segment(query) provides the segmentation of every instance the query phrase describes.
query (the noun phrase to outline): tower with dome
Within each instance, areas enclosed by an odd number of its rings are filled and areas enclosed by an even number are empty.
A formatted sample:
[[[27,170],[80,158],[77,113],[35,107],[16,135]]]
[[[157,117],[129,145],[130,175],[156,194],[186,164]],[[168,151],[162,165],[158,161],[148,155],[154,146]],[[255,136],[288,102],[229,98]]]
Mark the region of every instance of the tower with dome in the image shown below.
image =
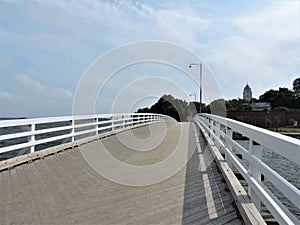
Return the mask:
[[[243,93],[243,100],[248,101],[246,102],[250,102],[252,99],[252,91],[249,85],[248,86],[248,82],[244,88]]]

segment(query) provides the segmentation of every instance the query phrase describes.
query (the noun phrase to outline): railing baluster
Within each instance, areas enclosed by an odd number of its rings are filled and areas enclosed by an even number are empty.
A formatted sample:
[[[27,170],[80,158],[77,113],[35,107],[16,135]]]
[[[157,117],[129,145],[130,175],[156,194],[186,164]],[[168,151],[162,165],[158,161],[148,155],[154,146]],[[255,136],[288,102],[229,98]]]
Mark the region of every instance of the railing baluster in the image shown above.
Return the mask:
[[[209,128],[213,134],[213,120],[211,118],[209,121]],[[211,137],[210,133],[209,136]]]
[[[73,143],[75,140],[75,120],[73,116],[72,118],[72,122],[71,120],[72,125],[71,136],[72,134],[71,139]]]
[[[233,137],[233,133],[232,129],[231,129],[228,127],[226,127],[226,134],[230,139],[231,141]],[[225,160],[227,161],[230,168],[233,168],[233,165],[229,157],[228,156],[227,152],[225,150]],[[233,149],[231,144],[228,140],[227,142],[225,142],[226,147],[232,152]]]
[[[48,143],[56,144],[56,145],[65,144],[65,139],[72,142],[105,132],[112,131],[129,126],[134,126],[154,121],[165,120],[174,120],[169,117],[158,114],[151,114],[127,113],[125,114],[111,114],[89,115],[83,115],[58,117],[40,118],[28,119],[6,120],[0,121],[0,128],[11,128],[15,130],[15,133],[0,135],[0,142],[9,140],[10,145],[4,146],[0,146],[0,153],[4,153],[12,151],[16,151],[22,149],[29,149],[30,154],[37,150],[36,145],[44,145],[44,148],[47,148]],[[20,139],[23,138],[27,141],[20,143],[14,142],[13,139]],[[26,132],[21,131],[18,127],[27,126]],[[61,125],[52,126],[56,123],[60,123]],[[41,127],[36,131],[37,126]],[[37,140],[37,136],[42,137]],[[105,119],[100,121],[100,118]]]
[[[94,118],[95,128],[95,134],[98,135],[98,118],[96,117]]]
[[[31,137],[30,141],[32,145],[31,144],[30,151],[31,153],[35,152],[35,125],[33,122],[31,125]]]
[[[249,143],[249,163],[248,174],[253,177],[258,181],[261,181],[261,172],[254,166],[253,165],[251,156],[253,155],[261,159],[261,151],[262,151],[260,146],[256,147],[258,145],[254,145],[253,139],[252,141],[250,138]],[[248,193],[256,207],[260,212],[261,206],[261,201],[260,199],[254,191],[251,186],[250,184],[248,187]]]
[[[281,155],[292,162],[293,162],[300,166],[300,155],[299,148],[300,144],[299,140],[295,139],[257,127],[215,115],[207,114],[202,114],[196,120],[196,124],[198,121],[205,130],[210,132],[209,138],[215,143],[219,144],[225,148],[225,157],[227,161],[226,152],[230,152],[233,148],[244,156],[243,160],[249,163],[248,168],[246,164],[238,160],[232,159],[232,162],[243,176],[248,184],[248,193],[258,210],[260,210],[262,202],[268,209],[279,223],[286,224],[291,224],[299,222],[298,220],[284,205],[281,199],[272,194],[272,190],[261,182],[262,174],[288,199],[300,210],[300,189],[281,176],[262,160],[262,146],[272,151]],[[233,130],[246,137],[249,139],[248,148],[243,147],[241,142],[232,139],[232,132]],[[227,137],[225,137],[226,143],[219,135],[218,123],[226,124],[227,128]]]
[[[112,125],[112,131],[116,130],[115,129],[114,116],[111,117],[112,123],[111,121]]]

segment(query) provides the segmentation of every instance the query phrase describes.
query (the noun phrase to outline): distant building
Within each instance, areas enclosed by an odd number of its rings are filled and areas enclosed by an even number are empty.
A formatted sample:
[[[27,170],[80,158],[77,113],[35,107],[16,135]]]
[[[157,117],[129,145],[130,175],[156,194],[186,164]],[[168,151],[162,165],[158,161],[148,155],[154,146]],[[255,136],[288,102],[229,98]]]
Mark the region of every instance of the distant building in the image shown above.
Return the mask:
[[[269,102],[256,102],[258,103],[253,103],[251,104],[253,112],[254,111],[266,111],[270,112],[271,110],[271,103]]]
[[[244,87],[243,94],[243,100],[248,101],[246,102],[250,102],[252,99],[252,91],[249,85],[248,84]]]
[[[300,115],[299,113],[295,113],[283,111],[269,111],[271,112],[263,111],[240,111],[236,112],[232,111],[228,111],[230,112],[227,112],[227,117],[236,120],[246,123],[261,127],[268,128],[272,127],[273,128],[289,126],[299,126],[300,122]]]

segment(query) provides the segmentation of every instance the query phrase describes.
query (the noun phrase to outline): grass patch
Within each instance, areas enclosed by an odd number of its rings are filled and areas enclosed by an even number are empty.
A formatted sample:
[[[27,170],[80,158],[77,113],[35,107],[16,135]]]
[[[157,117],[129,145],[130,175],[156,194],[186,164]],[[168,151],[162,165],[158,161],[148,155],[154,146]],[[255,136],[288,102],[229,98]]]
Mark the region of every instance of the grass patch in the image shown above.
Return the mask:
[[[292,133],[300,133],[300,128],[293,128],[281,127],[279,128],[273,128],[269,129],[269,130],[277,132]]]

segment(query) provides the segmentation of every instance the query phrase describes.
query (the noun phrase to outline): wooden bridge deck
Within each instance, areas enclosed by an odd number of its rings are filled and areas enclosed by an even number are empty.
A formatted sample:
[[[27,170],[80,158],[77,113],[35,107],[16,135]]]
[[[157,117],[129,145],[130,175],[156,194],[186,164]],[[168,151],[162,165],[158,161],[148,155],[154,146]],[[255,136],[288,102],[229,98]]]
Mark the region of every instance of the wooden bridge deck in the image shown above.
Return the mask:
[[[111,154],[117,157],[124,162],[136,165],[148,165],[165,159],[172,151],[182,129],[185,131],[180,146],[186,156],[189,151],[193,154],[187,164],[171,177],[162,182],[146,186],[128,186],[116,183],[106,179],[94,171],[84,159],[78,148],[72,149],[31,162],[17,166],[9,170],[5,170],[0,173],[0,224],[145,224],[244,224],[239,216],[232,197],[216,164],[204,165],[206,160],[202,157],[206,143],[200,135],[200,145],[195,149],[191,149],[191,142],[196,142],[195,130],[192,123],[170,123],[167,128],[167,132],[163,142],[155,150],[144,152],[137,152],[121,144],[115,135],[81,146],[81,151],[89,150],[93,146],[99,142],[103,143],[109,150]],[[132,130],[140,138],[147,138],[151,132],[146,126]],[[157,124],[153,124],[158,136],[162,128]],[[126,137],[129,131],[118,134]]]

